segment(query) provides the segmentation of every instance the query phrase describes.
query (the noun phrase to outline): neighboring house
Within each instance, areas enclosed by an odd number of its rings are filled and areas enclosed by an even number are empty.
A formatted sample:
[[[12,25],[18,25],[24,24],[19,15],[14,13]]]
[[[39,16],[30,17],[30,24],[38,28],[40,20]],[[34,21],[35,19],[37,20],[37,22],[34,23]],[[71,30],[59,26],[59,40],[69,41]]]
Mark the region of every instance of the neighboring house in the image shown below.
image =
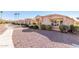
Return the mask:
[[[28,19],[24,19],[26,24],[30,24],[30,23],[32,19],[30,18],[26,18]]]
[[[28,18],[26,19],[20,19],[14,22],[18,23],[29,24],[31,23],[32,19]]]

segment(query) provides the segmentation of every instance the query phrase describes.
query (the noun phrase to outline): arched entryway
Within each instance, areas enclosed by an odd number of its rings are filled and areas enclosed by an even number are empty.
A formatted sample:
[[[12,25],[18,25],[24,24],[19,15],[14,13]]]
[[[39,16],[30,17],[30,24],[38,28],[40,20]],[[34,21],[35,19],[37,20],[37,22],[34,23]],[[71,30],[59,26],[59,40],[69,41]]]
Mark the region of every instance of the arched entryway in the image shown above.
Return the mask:
[[[63,24],[63,18],[55,18],[51,19],[52,24],[51,22],[51,24],[54,30],[59,30],[59,26]]]

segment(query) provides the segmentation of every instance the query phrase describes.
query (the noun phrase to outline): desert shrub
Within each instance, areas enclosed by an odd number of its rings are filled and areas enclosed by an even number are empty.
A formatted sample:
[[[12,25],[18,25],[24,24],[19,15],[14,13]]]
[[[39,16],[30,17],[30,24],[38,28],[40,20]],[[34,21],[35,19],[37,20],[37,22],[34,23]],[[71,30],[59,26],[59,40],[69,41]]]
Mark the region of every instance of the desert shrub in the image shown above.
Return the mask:
[[[0,24],[3,24],[3,22],[0,22]]]
[[[40,28],[36,25],[32,27],[34,28],[32,29],[38,29]]]
[[[13,21],[11,24],[15,24]]]
[[[70,25],[70,29],[69,32],[73,33],[77,33],[78,30],[79,32],[79,26]]]
[[[26,25],[24,23],[20,23],[20,25]]]
[[[29,25],[27,24],[25,24],[25,27],[29,27]]]
[[[60,31],[63,32],[68,32],[70,28],[70,27],[66,25],[63,25],[59,26]]]
[[[29,27],[29,25],[28,24],[20,23],[22,24],[18,24],[21,25],[23,27]]]
[[[33,25],[36,25],[36,23],[33,23]]]
[[[79,31],[79,26],[75,26],[76,30]]]
[[[20,25],[20,23],[15,23],[15,25]]]
[[[29,27],[29,28],[34,29],[38,29],[40,28],[36,25],[32,25],[30,26]]]
[[[42,25],[40,26],[42,30],[50,30],[48,31],[52,30],[52,26],[50,25]]]
[[[46,30],[52,31],[50,30],[52,30],[52,26],[50,25],[46,25]]]
[[[71,32],[76,31],[76,29],[74,25],[70,25],[70,30]]]
[[[33,28],[32,24],[30,27],[29,25],[29,28]]]
[[[46,25],[40,25],[40,26],[42,30],[46,30]]]
[[[13,22],[11,23],[14,25],[17,23]]]
[[[12,22],[13,25],[20,25],[20,23]]]

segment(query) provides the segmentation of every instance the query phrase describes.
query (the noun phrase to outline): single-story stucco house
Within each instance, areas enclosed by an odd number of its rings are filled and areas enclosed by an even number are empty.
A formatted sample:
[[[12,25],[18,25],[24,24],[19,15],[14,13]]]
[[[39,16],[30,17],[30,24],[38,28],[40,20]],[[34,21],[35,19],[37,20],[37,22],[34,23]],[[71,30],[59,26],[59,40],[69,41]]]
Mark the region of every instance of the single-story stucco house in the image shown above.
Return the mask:
[[[79,25],[79,21],[75,18],[71,17],[58,14],[54,14],[50,15],[42,16],[37,16],[33,19],[33,23],[39,24],[50,25],[52,25],[55,29],[55,27],[58,28],[60,27],[58,26],[62,24],[65,25]]]
[[[26,23],[32,25],[34,24],[32,23],[37,23],[35,24],[39,25],[39,29],[40,28],[40,24],[48,25],[52,25],[53,28],[56,29],[54,28],[58,29],[60,25],[64,24],[62,25],[69,25],[67,26],[72,25],[74,25],[79,26],[79,18],[76,18],[68,16],[57,14],[50,14],[52,15],[41,16],[37,16],[33,18],[28,18],[23,20],[15,21],[21,23]]]
[[[40,20],[38,21],[42,23],[41,24],[51,25],[51,23],[55,23],[56,26],[56,24],[60,25],[62,23],[65,25],[70,25],[75,23],[73,22],[77,21],[73,18],[66,16],[57,14],[53,14],[53,15],[42,16],[38,16],[37,15],[36,20]]]

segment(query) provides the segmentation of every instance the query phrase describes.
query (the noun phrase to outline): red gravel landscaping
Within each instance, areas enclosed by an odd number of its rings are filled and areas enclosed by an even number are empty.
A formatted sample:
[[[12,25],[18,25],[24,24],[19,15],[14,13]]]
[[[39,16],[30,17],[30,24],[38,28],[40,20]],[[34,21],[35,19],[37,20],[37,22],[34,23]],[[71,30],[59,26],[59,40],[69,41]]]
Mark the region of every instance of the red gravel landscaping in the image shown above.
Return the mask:
[[[67,33],[62,33],[54,31],[50,31],[40,30],[36,30],[25,28],[16,28],[13,33],[13,39],[12,37],[15,48],[68,48],[72,47],[72,44],[79,44],[79,37],[75,35]]]

